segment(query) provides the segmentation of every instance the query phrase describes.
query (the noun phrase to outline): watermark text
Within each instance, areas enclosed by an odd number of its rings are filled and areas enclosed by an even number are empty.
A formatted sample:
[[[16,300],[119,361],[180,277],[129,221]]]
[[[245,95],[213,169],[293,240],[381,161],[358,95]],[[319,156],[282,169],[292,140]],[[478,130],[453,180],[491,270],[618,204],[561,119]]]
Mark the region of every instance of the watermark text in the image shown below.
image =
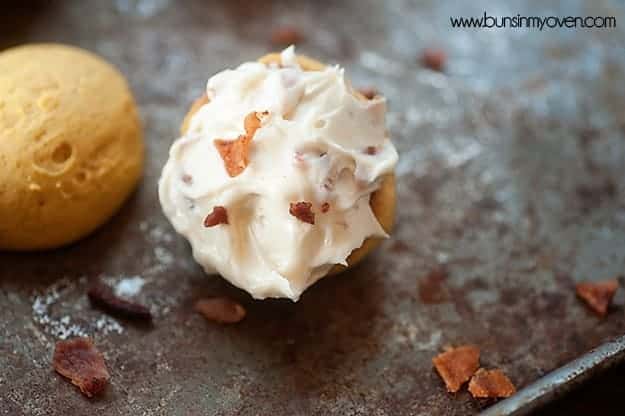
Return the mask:
[[[583,29],[590,28],[616,28],[616,18],[613,16],[525,16],[518,14],[514,16],[492,16],[485,12],[480,16],[465,17],[459,16],[450,16],[450,23],[453,28],[526,28],[543,30],[564,28],[573,29],[579,28]]]

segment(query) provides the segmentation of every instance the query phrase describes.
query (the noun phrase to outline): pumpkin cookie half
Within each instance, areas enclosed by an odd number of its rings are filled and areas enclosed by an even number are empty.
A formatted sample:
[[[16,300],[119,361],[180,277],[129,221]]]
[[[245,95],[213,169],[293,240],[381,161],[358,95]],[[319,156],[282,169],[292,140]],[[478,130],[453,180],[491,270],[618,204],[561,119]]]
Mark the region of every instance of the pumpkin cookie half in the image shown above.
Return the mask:
[[[38,250],[54,248],[71,243],[87,235],[107,221],[120,207],[137,185],[142,173],[144,161],[144,145],[142,128],[135,101],[126,81],[120,72],[101,58],[85,50],[61,44],[30,44],[9,49],[0,53],[0,250]]]

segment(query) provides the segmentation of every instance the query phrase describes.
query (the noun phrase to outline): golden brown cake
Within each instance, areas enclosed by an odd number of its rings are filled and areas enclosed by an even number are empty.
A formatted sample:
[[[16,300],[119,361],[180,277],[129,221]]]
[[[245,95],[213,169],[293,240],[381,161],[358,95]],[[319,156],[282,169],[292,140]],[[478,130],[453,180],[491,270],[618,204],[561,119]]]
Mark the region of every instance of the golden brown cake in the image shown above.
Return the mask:
[[[142,130],[134,99],[123,76],[112,66],[94,54],[74,47],[55,44],[34,44],[13,48],[0,53],[0,249],[17,250],[48,249],[68,244],[90,233],[113,215],[136,186],[143,168],[144,150]]]

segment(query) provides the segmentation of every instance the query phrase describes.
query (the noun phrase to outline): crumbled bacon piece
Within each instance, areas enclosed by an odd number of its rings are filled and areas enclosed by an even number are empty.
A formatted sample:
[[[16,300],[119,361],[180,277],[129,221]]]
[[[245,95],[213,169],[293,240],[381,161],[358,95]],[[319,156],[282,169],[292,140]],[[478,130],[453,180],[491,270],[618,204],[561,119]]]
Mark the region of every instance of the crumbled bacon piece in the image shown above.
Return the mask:
[[[304,201],[300,201],[302,202],[290,203],[289,213],[303,222],[309,223],[314,225],[315,215],[312,209],[312,203]]]
[[[377,147],[373,146],[369,146],[365,148],[365,153],[368,155],[375,155],[377,152]]]
[[[272,33],[271,38],[271,42],[276,45],[281,45],[285,46],[292,45],[302,42],[304,40],[304,36],[302,34],[297,28],[289,26],[283,26],[275,29]]]
[[[256,131],[260,126],[261,118],[269,113],[265,112],[259,113],[257,112],[252,112],[245,117],[244,122],[245,135],[241,135],[235,140],[214,139],[214,144],[224,162],[227,173],[231,177],[235,177],[242,173],[249,164],[249,150],[252,139]]]
[[[473,376],[470,380],[468,390],[474,398],[504,398],[512,396],[516,391],[515,387],[507,376],[499,369],[486,370],[481,367]]]
[[[216,139],[214,143],[224,162],[226,170],[229,176],[232,177],[238,176],[246,168],[249,163],[248,154],[251,139],[245,135],[240,135],[236,140],[228,140]]]
[[[183,174],[181,177],[182,182],[188,185],[192,184],[193,180],[192,176],[188,174]]]
[[[236,323],[241,321],[246,315],[246,311],[242,305],[228,298],[222,297],[201,299],[196,302],[194,308],[196,311],[200,313],[208,320],[220,323]]]
[[[123,299],[115,295],[111,288],[98,279],[96,279],[91,284],[87,292],[88,297],[92,304],[114,315],[121,316],[125,318],[135,319],[150,320],[152,316],[150,311],[147,307],[135,302]]]
[[[617,279],[611,279],[597,282],[581,282],[576,285],[576,293],[588,306],[592,310],[601,317],[604,317],[607,313],[608,308],[619,286]]]
[[[52,363],[55,370],[64,377],[69,379],[71,383],[78,387],[85,396],[92,397],[104,390],[110,377],[102,355],[95,347],[91,339],[86,338],[76,338],[69,340],[56,342]]]
[[[367,87],[365,88],[359,88],[357,91],[370,101],[372,99],[379,95],[377,90],[375,88],[371,87]]]
[[[445,383],[448,391],[453,393],[457,392],[464,383],[467,382],[479,367],[479,360],[480,352],[477,347],[470,345],[466,345],[455,348],[450,348],[433,358],[432,361],[438,373]]]
[[[446,55],[444,51],[440,49],[425,49],[422,54],[421,59],[422,65],[434,71],[438,71],[439,72],[443,71],[446,61]]]
[[[330,208],[330,204],[328,202],[324,202],[321,206],[321,211],[322,213],[326,213],[328,212]]]
[[[228,217],[226,208],[222,206],[215,206],[210,214],[207,215],[204,221],[204,227],[212,227],[221,224],[228,224]]]
[[[250,113],[245,117],[244,122],[244,127],[246,134],[251,139],[254,135],[257,129],[260,127],[262,118],[267,116],[269,112],[266,111],[262,112],[254,112]]]

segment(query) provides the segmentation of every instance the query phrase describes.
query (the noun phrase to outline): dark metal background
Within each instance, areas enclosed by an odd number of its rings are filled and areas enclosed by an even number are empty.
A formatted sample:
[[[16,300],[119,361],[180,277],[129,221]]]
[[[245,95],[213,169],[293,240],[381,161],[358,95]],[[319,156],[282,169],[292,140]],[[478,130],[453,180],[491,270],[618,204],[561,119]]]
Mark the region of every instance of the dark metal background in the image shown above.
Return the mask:
[[[34,40],[72,43],[97,52],[118,66],[129,78],[145,122],[148,158],[143,185],[116,217],[94,235],[69,248],[43,254],[0,254],[0,414],[53,415],[85,414],[128,415],[464,415],[481,409],[466,393],[448,395],[429,361],[445,344],[474,343],[482,348],[482,365],[503,368],[519,388],[625,330],[621,293],[616,307],[604,322],[589,313],[573,294],[575,280],[611,278],[625,271],[625,16],[622,3],[606,1],[453,2],[429,0],[270,1],[78,0],[3,7],[0,17],[0,48]],[[187,244],[175,234],[159,210],[155,185],[188,104],[201,92],[209,75],[268,52],[271,29],[280,24],[296,24],[307,34],[299,51],[346,67],[356,86],[377,86],[390,100],[389,126],[402,158],[398,167],[399,213],[396,234],[360,267],[346,274],[324,280],[305,293],[300,302],[276,301],[255,302],[217,277],[206,277],[192,261]],[[50,359],[57,336],[91,334],[106,357],[113,381],[105,396],[90,402],[50,369]],[[146,283],[137,298],[151,305],[156,316],[154,327],[146,328],[111,319],[89,307],[84,291],[87,277],[103,274],[113,285],[128,276],[140,275]],[[485,10],[494,15],[616,15],[617,29],[589,30],[450,29],[449,15],[479,15]],[[191,310],[195,298],[223,293],[240,299],[248,309],[248,318],[238,326],[212,326]],[[430,72],[417,65],[421,49],[438,44],[450,54],[446,74]],[[427,277],[438,263],[447,265],[448,278]]]

